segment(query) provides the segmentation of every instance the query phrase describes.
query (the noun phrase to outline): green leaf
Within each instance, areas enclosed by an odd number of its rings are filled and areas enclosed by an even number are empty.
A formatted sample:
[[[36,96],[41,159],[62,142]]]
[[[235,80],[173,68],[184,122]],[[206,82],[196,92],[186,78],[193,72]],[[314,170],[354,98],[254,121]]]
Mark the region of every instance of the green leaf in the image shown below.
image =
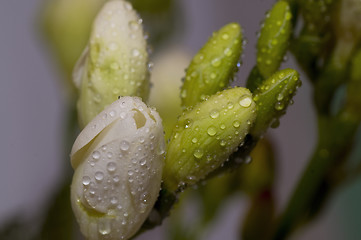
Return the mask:
[[[248,89],[237,87],[219,92],[203,102],[198,103],[194,108],[185,111],[179,119],[168,146],[163,174],[163,180],[167,190],[174,191],[178,188],[188,184],[193,184],[202,179],[225,162],[231,153],[233,153],[243,141],[254,121],[256,116],[256,106]]]
[[[195,105],[199,101],[203,100],[208,96],[213,94],[227,87],[232,79],[237,69],[237,63],[239,60],[242,50],[242,30],[240,25],[236,23],[230,23],[223,27],[212,35],[212,36],[191,61],[190,65],[187,70],[183,86],[181,92],[182,105],[187,107]]]
[[[267,15],[262,28],[260,34],[257,45],[257,65],[260,72],[264,78],[270,77],[274,72],[278,70],[286,52],[288,45],[289,40],[292,32],[292,22],[291,24],[292,17],[291,10],[288,3],[284,1],[278,1]]]
[[[294,94],[296,93],[296,89],[300,86],[299,75],[296,70],[290,69],[285,69],[275,73],[262,84],[254,93],[254,100],[257,105],[257,116],[256,121],[254,126],[251,130],[251,134],[255,137],[260,136],[267,130],[269,126],[274,127],[279,124],[279,119],[286,111],[286,109],[290,103]]]

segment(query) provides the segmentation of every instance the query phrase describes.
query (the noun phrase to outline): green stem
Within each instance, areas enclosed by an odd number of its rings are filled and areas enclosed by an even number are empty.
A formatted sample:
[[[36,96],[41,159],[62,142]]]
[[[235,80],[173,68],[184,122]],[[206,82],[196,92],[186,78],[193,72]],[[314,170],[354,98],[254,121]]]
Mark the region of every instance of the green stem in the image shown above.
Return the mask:
[[[341,162],[350,150],[350,146],[358,126],[358,121],[344,114],[340,114],[337,118],[328,118],[323,116],[319,116],[319,142],[313,155],[290,199],[285,210],[278,221],[274,232],[271,239],[279,240],[284,239],[290,234],[301,221],[305,219],[321,186],[329,173],[333,170],[333,167]]]

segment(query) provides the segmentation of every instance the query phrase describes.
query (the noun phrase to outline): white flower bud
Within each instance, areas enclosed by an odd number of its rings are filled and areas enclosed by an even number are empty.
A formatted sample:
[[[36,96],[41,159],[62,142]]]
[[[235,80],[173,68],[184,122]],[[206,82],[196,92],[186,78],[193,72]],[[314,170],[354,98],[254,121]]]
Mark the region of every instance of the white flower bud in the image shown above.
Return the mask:
[[[74,85],[79,89],[78,111],[79,121],[82,128],[107,106],[116,100],[118,96],[136,96],[141,97],[144,101],[148,99],[149,87],[148,56],[146,42],[143,31],[142,21],[134,10],[129,2],[124,0],[113,0],[106,3],[100,11],[93,23],[89,43],[76,65],[73,74]]]
[[[97,116],[85,127],[76,140],[71,151],[71,164],[75,170],[71,190],[71,197],[72,207],[82,232],[88,240],[107,239],[128,239],[137,232],[149,214],[158,196],[160,188],[164,156],[163,155],[165,145],[161,120],[157,112],[147,106],[137,97],[123,97],[113,103]]]

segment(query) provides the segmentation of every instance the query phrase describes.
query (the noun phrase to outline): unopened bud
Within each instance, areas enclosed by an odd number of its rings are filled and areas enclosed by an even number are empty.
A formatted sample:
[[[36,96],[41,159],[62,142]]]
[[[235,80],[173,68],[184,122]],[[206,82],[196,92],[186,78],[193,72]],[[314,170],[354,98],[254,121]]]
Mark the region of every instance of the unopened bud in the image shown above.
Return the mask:
[[[148,56],[141,21],[129,2],[122,0],[114,0],[106,3],[99,13],[94,22],[88,46],[79,60],[73,74],[75,85],[79,88],[80,94],[78,105],[79,121],[83,127],[107,106],[116,100],[120,96],[138,96],[146,100],[148,96],[149,87],[148,70]]]
[[[85,127],[76,140],[71,151],[71,163],[75,170],[71,190],[71,201],[73,210],[82,232],[88,240],[108,239],[128,239],[136,233],[149,214],[158,196],[161,182],[165,145],[161,120],[157,112],[149,108],[137,97],[123,97],[113,103],[97,116]]]
[[[211,172],[219,167],[226,161],[230,154],[237,150],[244,140],[256,117],[256,106],[248,89],[237,87],[219,92],[208,99],[196,105],[191,109],[184,112],[179,119],[176,127],[172,135],[167,149],[166,160],[163,177],[164,182],[167,189],[174,191],[183,185],[193,184],[204,178]]]
[[[237,70],[237,63],[239,60],[242,50],[242,30],[240,25],[236,23],[230,23],[211,35],[212,36],[197,54],[196,54],[187,70],[183,86],[181,92],[182,105],[188,107],[192,106],[209,96],[228,87],[229,83],[233,79],[234,75]]]

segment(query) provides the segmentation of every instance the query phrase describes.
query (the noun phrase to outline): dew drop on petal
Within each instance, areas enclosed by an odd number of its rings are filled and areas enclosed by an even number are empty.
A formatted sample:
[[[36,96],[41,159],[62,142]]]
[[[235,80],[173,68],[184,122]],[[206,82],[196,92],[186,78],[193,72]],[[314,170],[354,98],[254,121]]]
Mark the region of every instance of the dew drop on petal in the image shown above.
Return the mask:
[[[124,151],[127,151],[129,149],[130,145],[128,141],[124,140],[120,142],[120,149]]]
[[[91,180],[89,176],[85,176],[82,178],[82,182],[84,186],[88,186],[89,185]]]
[[[116,169],[116,163],[112,162],[109,162],[107,165],[107,170],[110,172],[114,172]]]
[[[98,160],[100,157],[100,152],[98,151],[94,151],[92,155],[92,157],[94,160]]]
[[[103,172],[99,171],[98,170],[95,174],[95,179],[98,181],[102,181],[104,177],[104,176]]]
[[[202,158],[203,154],[203,150],[201,149],[196,149],[193,154],[194,156],[195,157],[199,159]]]

